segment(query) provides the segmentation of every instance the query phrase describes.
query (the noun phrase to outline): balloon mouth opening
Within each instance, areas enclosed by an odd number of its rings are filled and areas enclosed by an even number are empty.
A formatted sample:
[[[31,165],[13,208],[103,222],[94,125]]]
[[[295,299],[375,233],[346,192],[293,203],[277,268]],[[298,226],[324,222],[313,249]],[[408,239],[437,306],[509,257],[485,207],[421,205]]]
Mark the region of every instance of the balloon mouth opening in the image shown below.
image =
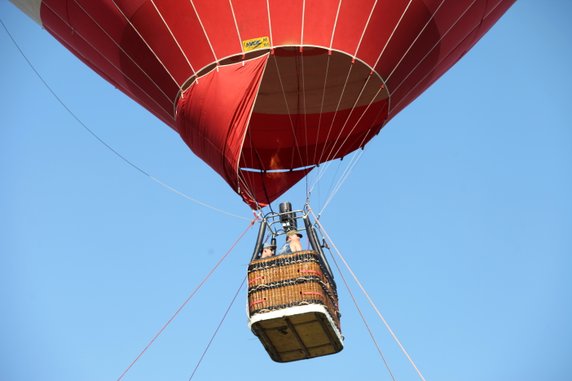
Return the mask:
[[[252,206],[270,203],[307,175],[316,165],[340,158],[364,146],[376,134],[387,119],[389,95],[382,79],[367,65],[348,54],[319,47],[295,46],[278,46],[272,51],[265,49],[234,56],[206,66],[186,82],[187,88],[179,103],[188,105],[191,109],[178,108],[177,125],[186,124],[184,138],[196,154],[208,163]],[[218,113],[228,114],[228,118],[207,128],[204,123],[208,120],[218,120]],[[193,110],[193,119],[186,122],[183,113]],[[205,148],[217,140],[217,150],[210,152]]]

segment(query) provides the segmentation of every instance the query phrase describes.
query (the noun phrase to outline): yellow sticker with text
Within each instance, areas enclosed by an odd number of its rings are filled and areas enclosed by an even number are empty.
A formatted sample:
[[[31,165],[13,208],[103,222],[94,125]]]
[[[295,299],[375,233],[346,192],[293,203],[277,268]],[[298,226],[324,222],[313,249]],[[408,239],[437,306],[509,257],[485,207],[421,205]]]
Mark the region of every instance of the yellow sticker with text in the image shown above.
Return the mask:
[[[266,37],[261,37],[242,41],[243,52],[246,52],[270,47],[270,44],[269,37],[265,36]]]

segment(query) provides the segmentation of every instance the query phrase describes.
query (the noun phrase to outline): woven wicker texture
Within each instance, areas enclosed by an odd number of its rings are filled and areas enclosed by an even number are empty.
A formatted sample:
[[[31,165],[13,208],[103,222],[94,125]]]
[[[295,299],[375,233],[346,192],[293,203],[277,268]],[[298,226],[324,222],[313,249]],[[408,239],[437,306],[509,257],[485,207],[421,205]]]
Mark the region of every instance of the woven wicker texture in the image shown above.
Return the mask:
[[[251,316],[257,313],[261,313],[289,307],[307,304],[320,304],[325,306],[339,330],[340,327],[338,301],[335,283],[325,272],[318,255],[315,251],[301,251],[292,254],[276,256],[268,258],[255,260],[249,265],[248,278],[249,285],[248,296],[249,312]]]

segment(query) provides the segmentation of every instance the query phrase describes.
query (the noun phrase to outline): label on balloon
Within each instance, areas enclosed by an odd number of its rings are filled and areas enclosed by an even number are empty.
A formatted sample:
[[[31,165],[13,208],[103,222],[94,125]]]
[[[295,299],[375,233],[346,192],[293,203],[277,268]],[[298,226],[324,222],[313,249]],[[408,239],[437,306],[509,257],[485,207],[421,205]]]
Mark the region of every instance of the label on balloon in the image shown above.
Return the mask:
[[[269,48],[270,44],[269,37],[265,36],[266,37],[260,37],[252,39],[242,41],[243,52],[246,52],[264,48]]]

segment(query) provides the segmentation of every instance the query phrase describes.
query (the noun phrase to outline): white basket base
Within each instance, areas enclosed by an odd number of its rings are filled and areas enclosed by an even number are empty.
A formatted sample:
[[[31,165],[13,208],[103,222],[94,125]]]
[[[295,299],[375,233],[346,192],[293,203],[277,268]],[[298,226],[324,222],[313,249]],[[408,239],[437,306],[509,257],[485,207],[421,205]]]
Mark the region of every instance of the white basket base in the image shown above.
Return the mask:
[[[343,349],[343,339],[331,316],[323,305],[315,304],[307,304],[253,315],[249,320],[249,327],[260,340],[272,359],[278,362],[287,362],[327,355],[337,353]]]

